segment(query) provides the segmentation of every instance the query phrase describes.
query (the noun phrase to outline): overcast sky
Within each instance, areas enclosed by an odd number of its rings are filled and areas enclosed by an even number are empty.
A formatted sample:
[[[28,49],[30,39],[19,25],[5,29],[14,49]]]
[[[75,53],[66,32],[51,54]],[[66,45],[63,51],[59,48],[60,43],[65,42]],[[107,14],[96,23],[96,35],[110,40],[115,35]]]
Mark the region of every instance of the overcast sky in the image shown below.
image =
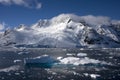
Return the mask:
[[[0,0],[0,24],[4,23],[4,25],[11,26],[18,26],[19,24],[23,24],[30,25],[36,22],[40,19],[48,19],[58,15],[62,13],[72,13],[81,16],[89,15],[100,16],[107,16],[113,19],[115,19],[120,20],[120,0]]]

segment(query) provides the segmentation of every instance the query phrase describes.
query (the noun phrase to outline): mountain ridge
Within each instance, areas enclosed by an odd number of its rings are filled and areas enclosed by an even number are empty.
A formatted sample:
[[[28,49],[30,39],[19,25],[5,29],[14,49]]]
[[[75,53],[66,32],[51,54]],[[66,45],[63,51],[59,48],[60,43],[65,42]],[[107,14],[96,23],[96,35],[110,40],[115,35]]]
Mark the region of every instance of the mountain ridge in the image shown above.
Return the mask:
[[[9,29],[4,32],[0,37],[0,46],[13,46],[24,45],[22,46],[26,47],[26,45],[31,45],[27,47],[48,47],[67,48],[77,48],[75,47],[84,48],[111,48],[120,47],[120,22],[118,21],[114,21],[108,18],[109,17],[96,16],[96,17],[91,15],[85,16],[79,16],[72,14],[61,14],[57,16],[50,19],[39,20],[38,22],[29,27],[24,26],[26,25],[21,25],[18,27],[11,30]]]

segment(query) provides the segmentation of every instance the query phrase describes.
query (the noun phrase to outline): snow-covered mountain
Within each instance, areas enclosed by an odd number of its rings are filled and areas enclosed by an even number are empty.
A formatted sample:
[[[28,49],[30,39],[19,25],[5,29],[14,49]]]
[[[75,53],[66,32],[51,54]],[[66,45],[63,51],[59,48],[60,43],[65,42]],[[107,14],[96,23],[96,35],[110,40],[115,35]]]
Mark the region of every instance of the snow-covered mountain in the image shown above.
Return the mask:
[[[79,16],[72,14],[62,14],[50,19],[40,20],[36,23],[29,27],[28,27],[24,25],[20,25],[19,27],[12,29],[8,29],[3,32],[5,33],[0,33],[0,45],[3,46],[16,46],[35,47],[54,47],[65,48],[63,47],[71,48],[80,47],[93,48],[104,47],[108,48],[115,47],[120,47],[120,21],[115,21],[111,20],[107,17],[98,16],[96,17],[91,15],[85,16]]]

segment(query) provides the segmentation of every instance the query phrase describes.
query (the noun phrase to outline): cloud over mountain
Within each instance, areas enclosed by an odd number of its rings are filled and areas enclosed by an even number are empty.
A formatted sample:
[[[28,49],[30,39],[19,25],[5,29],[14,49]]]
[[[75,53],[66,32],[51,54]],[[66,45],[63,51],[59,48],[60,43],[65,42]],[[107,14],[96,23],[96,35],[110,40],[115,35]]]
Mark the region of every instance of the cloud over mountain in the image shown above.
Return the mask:
[[[3,30],[5,27],[5,23],[0,23],[0,30]]]
[[[114,21],[108,18],[109,17],[98,16],[94,16],[90,15],[86,16],[79,16],[72,14],[61,14],[57,16],[52,18],[53,19],[48,19],[40,20],[36,23],[29,27],[27,27],[24,25],[20,25],[20,26],[13,29],[8,29],[4,31],[0,38],[0,46],[13,46],[34,47],[53,47],[62,48],[66,47],[71,48],[81,47],[86,48],[115,48],[120,47],[120,25],[119,21]]]
[[[84,16],[80,17],[83,19],[88,23],[94,25],[109,25],[110,23],[110,18],[105,16],[99,16],[87,15],[88,16]]]
[[[43,6],[42,5],[39,1],[38,3],[38,0],[0,0],[0,4],[6,5],[7,6],[14,5],[23,6],[29,8],[39,9]]]

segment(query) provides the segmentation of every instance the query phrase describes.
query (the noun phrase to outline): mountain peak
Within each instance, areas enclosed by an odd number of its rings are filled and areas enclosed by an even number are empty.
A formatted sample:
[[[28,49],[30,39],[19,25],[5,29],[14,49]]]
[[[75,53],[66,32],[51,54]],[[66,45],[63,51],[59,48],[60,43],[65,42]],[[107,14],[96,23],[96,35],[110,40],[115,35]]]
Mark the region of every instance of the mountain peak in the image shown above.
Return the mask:
[[[60,22],[65,22],[71,19],[71,20],[75,21],[79,21],[80,17],[79,19],[79,16],[72,14],[61,14],[57,16],[52,18],[51,20],[59,23]]]
[[[79,16],[72,14],[61,14],[57,16],[47,20],[48,19],[40,20],[34,24],[30,27],[27,27],[23,25],[21,25],[16,29],[10,31],[12,32],[6,31],[7,35],[2,36],[0,39],[0,45],[8,44],[11,45],[12,43],[16,43],[15,46],[18,45],[23,45],[23,46],[27,45],[35,47],[56,47],[62,48],[65,47],[73,48],[78,47],[96,48],[97,47],[120,47],[120,24],[118,24],[118,21],[114,21],[114,22],[107,17],[100,16],[96,16],[96,17],[91,15],[85,16]]]

